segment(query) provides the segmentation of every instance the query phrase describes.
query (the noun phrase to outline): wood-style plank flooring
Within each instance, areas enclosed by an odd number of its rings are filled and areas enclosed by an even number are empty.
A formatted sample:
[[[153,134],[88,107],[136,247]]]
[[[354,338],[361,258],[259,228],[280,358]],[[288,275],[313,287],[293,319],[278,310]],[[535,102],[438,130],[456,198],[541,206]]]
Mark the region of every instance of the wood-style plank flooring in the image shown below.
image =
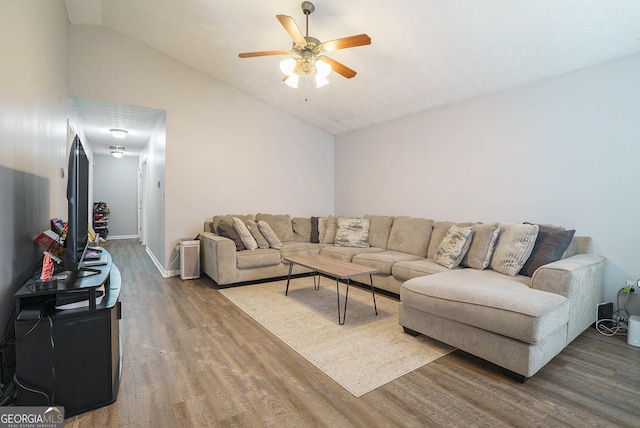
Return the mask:
[[[435,426],[458,427],[561,427],[640,427],[640,349],[627,345],[624,337],[604,337],[591,327],[524,385],[504,376],[500,368],[460,351],[456,351],[359,398],[353,396],[222,296],[213,281],[204,275],[200,279],[183,281],[179,277],[163,278],[137,240],[113,240],[106,244],[121,272],[123,280],[121,334],[124,354],[122,376],[118,397],[114,404],[67,419],[65,427],[422,427]]]

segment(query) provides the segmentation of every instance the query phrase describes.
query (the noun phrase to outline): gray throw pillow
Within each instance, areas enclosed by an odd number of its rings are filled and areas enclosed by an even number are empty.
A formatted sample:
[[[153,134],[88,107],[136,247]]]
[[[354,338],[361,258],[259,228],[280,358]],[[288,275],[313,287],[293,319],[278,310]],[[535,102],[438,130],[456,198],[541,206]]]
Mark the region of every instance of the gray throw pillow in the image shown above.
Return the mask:
[[[473,237],[469,249],[461,262],[461,266],[473,268],[478,270],[482,270],[488,267],[499,235],[500,230],[497,221],[496,223],[472,225]]]
[[[575,230],[567,230],[561,227],[557,227],[546,225],[539,225],[539,230],[538,235],[534,246],[530,256],[524,265],[520,272],[521,275],[532,276],[540,266],[560,260],[569,246],[575,233]]]
[[[245,249],[244,245],[240,237],[234,228],[228,223],[224,220],[221,220],[218,225],[216,232],[219,236],[225,237],[232,240],[235,244],[237,251],[241,251]]]

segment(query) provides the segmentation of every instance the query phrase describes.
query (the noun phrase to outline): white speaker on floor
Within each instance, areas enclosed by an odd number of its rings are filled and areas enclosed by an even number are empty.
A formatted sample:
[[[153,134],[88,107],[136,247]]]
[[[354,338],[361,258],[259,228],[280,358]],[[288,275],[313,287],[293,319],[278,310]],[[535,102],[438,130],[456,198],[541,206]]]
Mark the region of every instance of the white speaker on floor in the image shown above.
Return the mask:
[[[628,344],[633,346],[640,347],[640,316],[634,315],[629,318],[628,322],[627,341]]]
[[[199,278],[200,274],[200,241],[189,238],[180,240],[180,276],[182,280]]]

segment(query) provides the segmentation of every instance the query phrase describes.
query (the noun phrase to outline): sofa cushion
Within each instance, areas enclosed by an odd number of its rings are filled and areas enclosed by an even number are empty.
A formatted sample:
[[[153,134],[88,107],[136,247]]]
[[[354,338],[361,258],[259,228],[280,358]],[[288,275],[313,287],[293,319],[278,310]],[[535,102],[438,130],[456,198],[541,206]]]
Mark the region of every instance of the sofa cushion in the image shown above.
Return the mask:
[[[357,254],[352,258],[352,262],[377,269],[380,274],[391,275],[392,273],[392,268],[394,264],[400,261],[407,261],[422,260],[421,257],[405,253],[390,251],[381,251],[383,252],[365,253]]]
[[[510,277],[490,270],[460,269],[412,279],[405,282],[401,289],[401,300],[403,305],[440,317],[462,323],[529,343],[538,343],[560,328],[566,328],[569,316],[569,300],[561,295],[533,289],[528,286],[529,278],[524,276]]]
[[[375,247],[386,248],[388,243],[389,237],[394,220],[393,216],[367,215],[363,217],[370,219],[369,236],[369,245]]]
[[[279,249],[282,247],[282,243],[278,237],[267,222],[261,220],[257,222],[260,231],[269,244],[270,248]]]
[[[292,225],[291,218],[288,214],[276,215],[259,213],[254,217],[257,222],[263,221],[267,222],[272,229],[275,233],[281,242],[293,241],[294,237]]]
[[[538,234],[531,254],[520,271],[521,275],[532,276],[536,269],[540,266],[560,260],[571,242],[576,230],[567,230],[561,227],[540,224]]]
[[[240,251],[236,253],[236,264],[238,269],[243,269],[254,268],[277,265],[281,263],[281,256],[279,251],[274,249],[259,249],[252,251]]]
[[[216,232],[218,235],[232,240],[236,247],[236,251],[241,251],[245,249],[244,245],[239,235],[235,229],[228,222],[224,220],[220,220],[217,227]]]
[[[323,244],[317,244],[306,242],[299,242],[291,241],[289,242],[283,242],[280,251],[283,262],[285,257],[288,257],[302,255],[318,255]]]
[[[507,223],[500,223],[500,231],[496,247],[490,265],[492,270],[511,276],[516,275],[522,268],[529,257],[533,249],[539,229],[538,225],[517,224]]]
[[[436,273],[448,271],[447,268],[434,262],[432,259],[425,259],[421,259],[416,261],[400,261],[394,264],[392,268],[392,273],[395,279],[402,282],[415,277],[428,275]]]
[[[292,217],[291,221],[293,234],[294,238],[293,240],[297,242],[311,242],[311,218]]]
[[[259,248],[257,242],[245,224],[238,218],[234,217],[233,220],[233,227],[238,234],[246,250],[254,250]]]
[[[338,218],[337,221],[338,226],[335,239],[335,245],[342,247],[352,247],[365,248],[369,247],[368,241],[370,220],[363,218]]]
[[[459,265],[468,250],[473,234],[471,227],[459,227],[454,225],[450,227],[450,229],[442,240],[434,256],[434,261],[450,269]]]
[[[444,238],[451,227],[457,223],[446,221],[439,221],[435,223],[432,232],[428,248],[427,258],[432,259],[434,258],[436,251],[437,251],[442,240]]]
[[[350,262],[355,255],[364,253],[368,253],[381,252],[385,250],[383,248],[371,247],[366,248],[348,247],[340,247],[332,245],[329,245],[321,247],[320,254],[332,258]]]
[[[334,216],[330,216],[328,217],[319,219],[319,228],[320,242],[324,244],[334,244],[337,230],[337,218]]]
[[[415,255],[422,257],[426,257],[428,247],[432,231],[434,224],[433,220],[403,216],[397,216],[394,220],[391,230],[386,250],[402,252]]]
[[[499,234],[500,230],[497,222],[486,224],[478,224],[471,226],[473,233],[471,244],[466,254],[461,263],[462,266],[482,270],[489,266]]]
[[[246,223],[247,227],[258,244],[258,248],[264,249],[269,248],[269,244],[260,231],[257,223],[253,220],[248,220]]]

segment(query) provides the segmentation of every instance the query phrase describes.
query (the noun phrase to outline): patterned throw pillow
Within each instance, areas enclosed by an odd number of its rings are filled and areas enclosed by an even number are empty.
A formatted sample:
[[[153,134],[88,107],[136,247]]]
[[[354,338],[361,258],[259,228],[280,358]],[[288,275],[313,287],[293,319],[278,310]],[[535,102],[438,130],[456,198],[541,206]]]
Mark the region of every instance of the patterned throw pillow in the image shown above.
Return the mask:
[[[337,226],[338,226],[335,239],[335,246],[344,247],[369,248],[369,233],[370,219],[362,218],[337,218]]]
[[[245,224],[239,218],[235,217],[232,220],[234,229],[235,229],[243,243],[245,248],[248,250],[254,250],[258,248],[257,242]]]
[[[282,243],[278,237],[267,222],[261,220],[257,222],[260,231],[269,244],[270,248],[279,249],[283,247]]]
[[[515,276],[522,268],[532,252],[539,230],[539,225],[517,224],[504,224],[500,223],[500,233],[490,265],[492,270],[511,276]]]
[[[459,265],[467,251],[471,242],[473,234],[473,231],[471,227],[459,227],[454,225],[450,227],[447,233],[441,242],[434,256],[434,261],[437,263],[450,269]]]

